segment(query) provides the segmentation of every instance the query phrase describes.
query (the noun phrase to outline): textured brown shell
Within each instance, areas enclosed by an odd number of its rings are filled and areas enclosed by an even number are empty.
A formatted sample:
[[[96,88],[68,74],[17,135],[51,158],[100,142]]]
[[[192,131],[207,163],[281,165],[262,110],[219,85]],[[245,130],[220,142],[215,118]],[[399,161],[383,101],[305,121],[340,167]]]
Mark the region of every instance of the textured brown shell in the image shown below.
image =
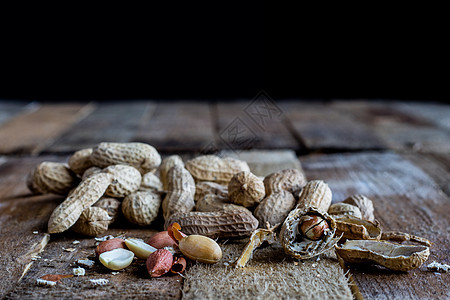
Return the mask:
[[[108,224],[111,224],[117,220],[120,214],[120,209],[121,201],[115,198],[109,197],[102,197],[92,206],[94,207],[98,207],[102,208],[107,211],[107,212],[111,219]]]
[[[293,195],[289,191],[282,190],[282,191],[273,193],[266,197],[256,208],[254,212],[255,217],[259,220],[259,227],[266,228],[268,222],[270,228],[271,227],[283,222],[288,215],[290,211],[295,207],[296,201]]]
[[[168,174],[171,168],[175,166],[177,166],[184,167],[184,163],[181,157],[177,155],[171,155],[163,160],[159,168],[161,181],[163,186],[164,190],[168,191]]]
[[[380,239],[382,233],[378,221],[373,222],[365,220],[351,216],[335,216],[336,225],[336,229],[337,235],[343,234],[342,238],[347,239],[356,239],[358,240],[373,239],[377,240]]]
[[[195,183],[192,177],[188,171],[184,168],[180,166],[175,166],[170,169],[168,176],[168,192],[166,196],[163,201],[162,206],[164,219],[167,220],[172,214],[180,212],[187,212],[192,211],[195,205],[194,199],[195,189]]]
[[[78,175],[82,175],[87,169],[93,166],[93,164],[90,158],[92,153],[92,148],[88,148],[86,149],[82,149],[78,151],[77,151],[72,155],[69,157],[68,164],[70,168],[74,173]]]
[[[158,214],[161,203],[161,198],[160,194],[150,191],[139,191],[129,195],[125,197],[122,203],[122,210],[123,214],[127,220],[135,224],[142,226],[150,225],[156,218]]]
[[[142,190],[146,190],[148,189],[160,192],[163,191],[163,186],[161,181],[159,177],[153,173],[151,172],[150,172],[143,174],[141,184],[139,189]]]
[[[336,203],[331,205],[328,210],[328,213],[333,216],[343,216],[348,215],[353,216],[357,218],[361,218],[362,217],[361,212],[357,206],[346,203]]]
[[[35,192],[39,192],[43,194],[49,193],[53,193],[61,195],[67,195],[70,190],[78,184],[79,180],[75,174],[70,170],[66,164],[55,162],[43,162],[38,164],[35,169],[31,171],[29,179],[27,182],[29,187],[31,191]]]
[[[287,169],[278,171],[268,175],[264,179],[264,183],[266,194],[267,196],[274,192],[286,191],[294,193],[302,189],[306,185],[307,181],[305,176],[303,172],[297,169]]]
[[[428,259],[430,252],[429,247],[423,246],[414,246],[400,245],[382,241],[364,240],[347,240],[342,246],[336,246],[336,250],[339,256],[343,258],[344,261],[351,263],[373,263],[381,265],[392,270],[401,271],[408,271],[419,267]]]
[[[102,172],[114,175],[114,180],[108,188],[106,194],[112,197],[124,197],[138,190],[140,186],[142,178],[141,173],[135,168],[131,166],[127,165],[114,165],[104,168]]]
[[[95,174],[97,174],[101,172],[102,170],[101,168],[93,166],[94,167],[91,167],[84,171],[83,175],[82,176],[82,180],[84,180],[89,177]]]
[[[233,204],[228,202],[228,198],[224,198],[224,197],[212,194],[208,194],[203,197],[203,198],[196,202],[195,209],[196,211],[205,212],[220,211],[225,210],[230,211],[239,210],[243,210],[249,213],[251,213],[248,209],[242,206]]]
[[[57,233],[65,231],[73,225],[79,218],[83,211],[99,200],[113,180],[113,175],[105,173],[100,173],[92,176],[81,182],[78,186],[65,201],[58,205],[52,213],[48,222],[48,229],[49,233]]]
[[[115,143],[105,142],[99,144],[94,148],[91,156],[91,160],[95,166],[102,168],[112,165],[123,164],[127,164],[133,166],[143,173],[146,173],[158,167],[161,162],[161,157],[155,148],[145,143]]]
[[[209,181],[228,184],[234,174],[243,171],[250,171],[249,167],[246,162],[240,160],[229,158],[221,158],[217,156],[213,155],[204,155],[193,159],[186,162],[186,168],[192,175],[196,180],[201,181]]]
[[[298,208],[291,211],[282,226],[279,236],[280,241],[286,253],[291,256],[298,259],[306,259],[317,256],[333,247],[341,237],[335,237],[336,225],[334,219],[326,213],[323,213],[319,210],[313,207],[307,207],[305,208]],[[299,227],[301,218],[306,215],[317,215],[327,221],[329,229],[325,231],[325,235],[321,240],[313,241],[305,238],[301,236]]]
[[[171,216],[165,223],[165,228],[175,222],[180,224],[183,232],[186,234],[194,234],[203,235],[212,238],[241,238],[250,236],[253,231],[257,229],[258,225],[258,220],[253,215],[241,210],[237,211],[202,212],[177,213]]]
[[[374,220],[375,222],[374,210],[373,201],[363,195],[356,194],[358,195],[353,195],[344,200],[343,203],[346,203],[357,206],[360,210],[362,215],[362,219],[368,220],[373,222]]]
[[[78,220],[71,228],[74,231],[81,234],[91,236],[97,236],[106,232],[110,223],[111,219],[106,210],[102,208],[98,207],[94,207],[92,206],[83,211],[83,212]]]
[[[250,172],[244,171],[235,174],[231,179],[228,185],[228,196],[232,203],[244,206],[245,207],[252,207],[256,205],[261,202],[265,195],[264,185],[263,181]]]
[[[331,204],[332,198],[332,193],[330,189],[327,184],[323,181],[319,180],[315,180],[313,181],[309,181],[303,188],[299,196],[297,204],[297,208],[301,208],[314,207],[323,212],[327,212]]]
[[[228,197],[228,187],[214,182],[201,181],[203,182],[197,182],[196,185],[196,189],[194,197],[194,201],[198,201],[203,198],[207,195],[216,195],[222,198],[228,202],[230,202],[229,198]]]

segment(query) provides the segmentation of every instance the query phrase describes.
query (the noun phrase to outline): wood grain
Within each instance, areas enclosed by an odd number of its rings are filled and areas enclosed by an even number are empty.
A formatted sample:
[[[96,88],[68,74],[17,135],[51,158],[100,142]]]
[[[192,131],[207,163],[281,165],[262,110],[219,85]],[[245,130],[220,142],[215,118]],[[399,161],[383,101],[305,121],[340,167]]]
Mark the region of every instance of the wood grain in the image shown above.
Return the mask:
[[[154,102],[144,101],[129,101],[125,102],[103,102],[96,104],[96,108],[90,115],[73,127],[53,144],[45,150],[49,152],[61,152],[68,153],[76,151],[80,149],[92,147],[101,142],[130,142],[141,125],[147,115],[151,115],[155,107]]]
[[[16,117],[11,119],[0,127],[0,139],[2,142],[0,145],[0,154],[19,153],[30,153],[34,154],[38,153],[45,147],[52,142],[77,122],[88,114],[91,110],[92,106],[88,104],[65,103],[65,104],[41,104],[38,109],[34,111],[26,111]]]
[[[407,273],[395,272],[372,266],[350,266],[353,276],[365,298],[390,299],[415,299],[448,298],[450,279],[446,276],[438,275],[432,272],[427,271],[426,264],[435,261],[449,264],[448,243],[450,239],[449,227],[450,201],[435,182],[424,172],[412,163],[393,153],[361,153],[357,154],[312,155],[301,158],[302,165],[309,179],[324,179],[329,185],[333,192],[333,202],[343,201],[347,196],[357,193],[363,194],[374,201],[375,216],[380,222],[384,230],[396,230],[410,233],[427,238],[434,242],[428,262],[420,268]]]
[[[29,105],[29,101],[12,101],[0,100],[0,126],[4,123],[18,114],[24,110],[32,110],[34,105],[33,104]]]
[[[250,149],[254,148],[261,149],[269,149],[290,148],[296,150],[302,148],[296,139],[291,133],[289,129],[286,125],[286,113],[274,102],[261,102],[257,98],[249,101],[227,102],[218,102],[216,105],[217,138],[216,142],[220,149],[228,149],[232,150],[241,149]]]
[[[41,158],[7,158],[5,162],[0,166],[0,268],[2,271],[2,279],[0,282],[0,298],[3,298],[8,291],[13,288],[15,284],[26,272],[32,265],[34,256],[44,250],[47,244],[49,236],[45,233],[47,230],[47,222],[51,213],[56,206],[63,198],[60,196],[49,195],[37,196],[32,196],[25,185],[25,178],[31,167],[43,160],[61,161],[61,158],[55,157],[45,157]]]
[[[314,103],[290,101],[280,103],[293,129],[310,151],[323,151],[327,152],[384,149],[385,145],[365,122],[358,120],[348,113],[343,113],[335,109],[328,103],[312,102]]]
[[[160,151],[199,151],[204,148],[210,143],[214,141],[214,130],[211,112],[208,103],[202,102],[180,102],[168,103],[160,102],[153,114],[149,117],[143,123],[140,129],[134,136],[134,140],[151,144]]]
[[[401,151],[409,151],[429,153],[450,153],[450,131],[446,128],[448,121],[441,122],[442,118],[441,113],[436,113],[436,108],[431,112],[426,110],[421,106],[406,106],[400,102],[390,101],[378,101],[374,102],[364,101],[337,101],[332,103],[331,107],[344,114],[350,115],[360,123],[362,123],[369,127],[376,136],[390,149]],[[432,121],[432,116],[439,118],[438,121]],[[448,110],[443,106],[443,112]],[[419,112],[423,108],[423,114]]]

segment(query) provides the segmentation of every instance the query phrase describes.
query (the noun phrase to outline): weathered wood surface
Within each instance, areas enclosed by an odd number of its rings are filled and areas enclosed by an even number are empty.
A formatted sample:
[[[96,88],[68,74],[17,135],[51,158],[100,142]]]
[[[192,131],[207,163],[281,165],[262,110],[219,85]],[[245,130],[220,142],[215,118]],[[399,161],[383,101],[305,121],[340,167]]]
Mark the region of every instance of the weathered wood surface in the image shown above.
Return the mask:
[[[450,239],[449,225],[450,201],[448,197],[426,173],[412,163],[393,153],[363,153],[355,154],[313,155],[301,158],[302,165],[309,179],[322,179],[328,182],[333,192],[333,202],[343,201],[347,196],[357,193],[365,195],[374,201],[375,215],[380,222],[384,230],[396,230],[410,233],[430,239],[433,243],[430,257],[427,263],[434,261],[450,264],[448,246]],[[427,271],[426,264],[418,269],[406,273],[394,272],[381,268],[369,266],[349,266],[361,293],[368,299],[417,299],[446,298],[450,297],[450,278],[445,274],[439,274]]]
[[[51,152],[73,152],[85,148],[90,148],[101,142],[109,141],[120,142],[128,142],[132,140],[136,132],[145,120],[144,118],[151,118],[155,107],[155,103],[146,101],[129,101],[125,102],[105,102],[97,103],[94,111],[63,135],[52,145],[45,150]]]
[[[29,101],[0,101],[0,126],[4,123],[10,119],[11,119],[24,110],[28,109],[32,110],[34,106],[32,103],[31,105]]]
[[[335,109],[328,103],[312,102],[314,103],[290,101],[280,103],[292,127],[308,149],[311,151],[348,151],[378,149],[385,149],[385,144],[378,137],[368,125],[371,125],[357,119],[352,115]]]
[[[433,153],[450,153],[450,132],[448,128],[448,120],[442,117],[443,112],[448,112],[448,107],[445,105],[440,105],[442,112],[439,112],[439,106],[432,107],[426,104],[409,106],[398,102],[380,101],[371,102],[365,101],[335,101],[328,106],[342,113],[350,115],[360,123],[371,128],[371,133],[377,136],[383,143],[387,149],[392,149],[400,151],[409,151]],[[422,109],[423,113],[419,113]],[[437,118],[433,121],[433,117]]]
[[[217,142],[219,149],[252,149],[250,148],[269,149],[286,148],[297,149],[301,147],[286,125],[286,114],[275,102],[262,98],[257,98],[249,101],[231,102],[232,103],[220,102],[216,104],[217,121],[218,134],[217,132],[218,141]]]
[[[17,282],[26,272],[33,262],[33,257],[43,251],[49,239],[49,235],[44,233],[47,231],[47,222],[50,214],[57,205],[63,198],[59,196],[50,195],[36,196],[32,196],[25,185],[25,179],[30,170],[34,165],[43,160],[62,161],[60,157],[50,156],[52,157],[28,158],[7,158],[0,164],[0,267],[2,280],[0,280],[0,298],[3,298],[8,291],[14,287]]]
[[[25,111],[21,114],[11,119],[0,127],[0,154],[19,153],[38,153],[45,147],[52,142],[82,118],[86,116],[92,110],[92,106],[88,104],[65,103],[67,104],[42,104],[35,110],[29,111]]]
[[[154,113],[143,122],[141,127],[134,136],[134,140],[148,143],[154,146],[160,151],[195,151],[199,152],[215,140],[214,131],[213,119],[209,105],[205,102],[177,102],[175,103],[159,103]]]

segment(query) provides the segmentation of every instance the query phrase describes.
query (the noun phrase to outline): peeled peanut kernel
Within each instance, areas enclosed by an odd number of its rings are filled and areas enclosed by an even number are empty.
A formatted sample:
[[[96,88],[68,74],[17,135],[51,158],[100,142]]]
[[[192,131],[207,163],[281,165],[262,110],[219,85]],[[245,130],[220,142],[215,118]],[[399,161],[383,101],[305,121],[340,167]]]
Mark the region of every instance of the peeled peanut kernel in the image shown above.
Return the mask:
[[[324,233],[325,230],[329,228],[328,224],[325,220],[318,216],[314,215],[307,215],[303,217],[302,217],[300,228],[301,234],[311,240],[315,241],[319,240],[323,237]]]
[[[113,250],[105,252],[101,254],[100,253],[99,259],[102,264],[109,269],[114,270],[120,270],[125,268],[128,267],[131,263],[134,257],[134,253],[131,251],[122,248],[118,248]]]
[[[125,243],[130,250],[139,258],[143,259],[147,259],[149,255],[157,250],[157,249],[144,242],[143,240],[133,238],[129,238],[125,240]]]
[[[222,251],[219,245],[213,240],[205,236],[197,235],[190,235],[182,238],[179,242],[179,249],[184,255],[190,259],[205,263],[213,264],[218,262],[222,257]]]

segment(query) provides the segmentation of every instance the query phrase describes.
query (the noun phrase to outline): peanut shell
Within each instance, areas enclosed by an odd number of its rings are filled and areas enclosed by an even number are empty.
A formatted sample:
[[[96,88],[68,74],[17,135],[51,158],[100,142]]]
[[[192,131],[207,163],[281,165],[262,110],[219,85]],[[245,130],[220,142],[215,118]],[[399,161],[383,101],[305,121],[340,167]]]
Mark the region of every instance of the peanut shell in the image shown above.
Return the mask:
[[[306,185],[307,181],[303,172],[297,169],[286,169],[284,170],[278,171],[268,175],[264,179],[264,183],[266,195],[269,195],[275,192],[287,191],[293,193],[297,192],[302,189],[302,187]]]
[[[122,210],[123,214],[127,220],[135,224],[142,226],[146,226],[151,224],[156,218],[158,214],[161,203],[161,196],[157,193],[150,191],[137,191],[125,197],[122,203]]]
[[[256,205],[261,202],[265,195],[264,182],[256,176],[250,172],[246,171],[241,171],[243,172],[236,173],[231,179],[228,185],[228,196],[232,203],[244,206],[245,207],[252,207]]]
[[[230,181],[234,174],[243,171],[250,171],[250,170],[246,162],[240,160],[229,158],[221,158],[217,156],[213,155],[204,155],[190,160],[186,162],[186,168],[192,175],[197,181],[210,181],[219,183],[226,184]]]
[[[86,149],[82,149],[77,151],[72,155],[70,157],[68,161],[68,164],[70,168],[74,173],[78,175],[82,175],[87,169],[93,166],[93,164],[91,160],[92,148],[88,148]]]
[[[216,195],[223,199],[227,199],[227,202],[231,202],[228,198],[228,187],[214,182],[203,181],[201,182],[197,182],[196,185],[196,189],[194,199],[195,203],[196,202],[203,198],[207,195]]]
[[[143,174],[141,184],[139,189],[142,190],[151,190],[159,192],[163,192],[163,186],[161,181],[158,176],[151,172],[150,172]]]
[[[111,218],[108,214],[103,208],[91,206],[84,210],[77,222],[71,227],[72,230],[78,233],[89,236],[97,236],[107,231]]]
[[[328,210],[328,213],[334,217],[335,216],[343,216],[348,215],[353,216],[357,218],[361,218],[362,217],[361,212],[357,206],[346,203],[336,203],[331,205]]]
[[[196,211],[207,212],[226,210],[230,211],[237,210],[244,210],[250,213],[251,213],[248,209],[240,205],[236,205],[231,203],[228,203],[228,198],[212,194],[209,194],[204,196],[201,200],[197,201],[195,208]]]
[[[107,212],[111,219],[108,224],[110,224],[114,223],[118,218],[120,214],[120,207],[121,203],[118,199],[110,197],[101,197],[94,205],[93,203],[93,207],[98,207],[102,208]]]
[[[163,188],[166,192],[168,189],[168,173],[172,167],[177,166],[184,167],[184,163],[181,157],[177,155],[171,155],[163,160],[159,168],[160,172],[160,176],[163,187]]]
[[[382,233],[378,221],[373,222],[348,215],[344,216],[339,216],[335,217],[336,225],[336,231],[337,235],[343,234],[342,238],[347,239],[359,239],[357,240],[373,239],[377,240],[380,239]]]
[[[276,225],[282,223],[288,215],[291,210],[295,207],[296,201],[293,195],[289,191],[283,190],[278,192],[274,192],[265,198],[263,200],[256,208],[254,212],[255,217],[259,220],[259,227],[266,228],[267,224],[271,227]]]
[[[138,190],[140,186],[142,178],[141,173],[135,168],[131,166],[127,165],[113,165],[106,168],[101,172],[111,174],[115,177],[113,181],[106,191],[106,195],[113,197],[124,197]]]
[[[85,170],[83,174],[82,175],[82,180],[84,180],[89,177],[95,174],[97,174],[101,172],[102,170],[101,168],[93,166]]]
[[[175,222],[181,225],[182,230],[186,234],[194,234],[203,235],[212,238],[241,238],[250,236],[253,231],[257,229],[258,225],[258,220],[253,215],[241,210],[237,211],[200,212],[177,213],[172,215],[165,223],[166,228],[171,224]]]
[[[430,252],[429,247],[423,246],[405,246],[382,241],[364,240],[347,240],[342,246],[336,246],[336,250],[339,256],[345,261],[351,263],[373,263],[381,265],[389,269],[397,271],[408,271],[419,267],[428,259]]]
[[[48,229],[49,233],[57,233],[65,231],[77,221],[85,209],[91,206],[101,198],[113,180],[113,175],[105,173],[99,173],[88,178],[80,183],[66,200],[56,207],[52,213],[48,222]]]
[[[188,171],[184,168],[180,166],[173,166],[168,173],[168,192],[164,199],[162,203],[163,216],[166,221],[172,214],[176,213],[180,213],[192,211],[195,205],[194,199],[195,189],[195,183],[192,177]]]
[[[31,191],[35,192],[39,192],[43,194],[52,193],[63,195],[67,195],[70,190],[78,184],[79,180],[74,173],[70,170],[66,164],[54,162],[42,162],[36,166],[34,170],[29,174],[31,174],[27,182],[29,187]]]
[[[315,207],[322,212],[327,212],[332,200],[332,193],[330,189],[327,184],[323,181],[319,180],[314,180],[308,182],[303,188],[299,196],[297,203],[297,208]]]
[[[333,218],[326,213],[324,213],[320,210],[312,206],[307,206],[303,208],[297,208],[290,212],[283,224],[279,236],[280,241],[286,253],[287,254],[295,258],[302,259],[306,259],[317,256],[333,247],[341,237],[335,237],[336,228],[336,224]],[[323,219],[328,223],[328,228],[324,231],[323,236],[320,240],[311,240],[306,237],[301,235],[301,222],[305,216],[318,216]]]
[[[344,200],[343,203],[347,203],[358,207],[359,208],[363,219],[373,222],[375,221],[374,210],[373,201],[363,195],[353,195]]]
[[[91,156],[91,160],[95,166],[102,168],[112,165],[123,164],[127,164],[133,166],[144,174],[158,167],[161,162],[161,157],[155,148],[145,143],[115,143],[105,142],[99,144],[94,148]]]

